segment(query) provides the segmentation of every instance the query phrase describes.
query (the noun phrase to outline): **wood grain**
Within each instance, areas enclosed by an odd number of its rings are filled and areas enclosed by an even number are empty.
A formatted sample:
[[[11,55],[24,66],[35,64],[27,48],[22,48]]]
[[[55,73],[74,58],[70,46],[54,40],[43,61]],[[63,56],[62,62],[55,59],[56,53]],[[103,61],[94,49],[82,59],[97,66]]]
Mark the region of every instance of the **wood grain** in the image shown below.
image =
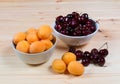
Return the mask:
[[[67,84],[97,84],[95,83],[102,84],[120,84],[120,58],[119,54],[120,50],[119,45],[120,47],[120,36],[119,38],[120,32],[120,0],[99,0],[101,1],[95,0],[44,0],[0,0],[0,84],[45,84],[52,84],[56,83]],[[103,32],[98,32],[91,40],[88,44],[82,47],[78,47],[79,49],[83,48],[83,51],[87,50],[89,51],[93,48],[98,48],[103,44],[108,41],[109,50],[109,54],[107,58],[106,56],[106,62],[105,67],[99,67],[91,64],[89,67],[85,67],[85,73],[81,76],[73,76],[69,74],[57,74],[52,71],[50,66],[51,66],[52,61],[56,58],[61,58],[61,57],[68,49],[68,48],[63,42],[58,39],[59,44],[57,44],[56,48],[53,55],[52,56],[49,61],[41,65],[35,66],[31,66],[24,63],[18,58],[17,57],[11,47],[11,41],[15,33],[20,31],[24,31],[31,27],[36,27],[37,29],[40,25],[45,24],[53,25],[52,24],[58,15],[65,15],[72,12],[72,11],[83,12],[87,12],[91,18],[94,18],[94,20],[98,20],[100,25],[99,29]]]

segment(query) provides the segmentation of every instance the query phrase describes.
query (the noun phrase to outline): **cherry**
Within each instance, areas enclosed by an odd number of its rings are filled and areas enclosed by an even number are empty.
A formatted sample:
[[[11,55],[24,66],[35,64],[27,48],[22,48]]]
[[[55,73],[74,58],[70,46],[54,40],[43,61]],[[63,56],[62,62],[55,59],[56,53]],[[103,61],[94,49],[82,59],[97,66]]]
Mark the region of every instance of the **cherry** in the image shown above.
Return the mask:
[[[90,52],[86,51],[85,51],[83,55],[84,55],[84,58],[86,58],[90,59],[90,54],[91,56]]]
[[[94,47],[91,51],[91,53],[92,55],[97,54],[98,54],[98,50],[95,48]]]
[[[81,63],[85,66],[88,66],[90,63],[90,59],[86,58],[83,58]]]
[[[63,16],[61,15],[57,17],[56,18],[55,24],[56,23],[54,28],[59,32],[65,35],[72,36],[84,36],[88,35],[92,33],[96,30],[95,22],[93,20],[89,19],[88,14],[87,13],[83,13],[81,16],[80,14],[76,12],[72,12],[71,14],[67,14],[67,16]]]
[[[99,52],[100,55],[104,57],[106,57],[108,54],[108,50],[106,49],[101,49]]]
[[[97,63],[99,66],[103,66],[105,63],[105,58],[104,57],[100,57],[97,59]]]
[[[60,25],[55,25],[55,29],[58,31],[62,30],[62,26]]]
[[[83,17],[86,19],[88,19],[88,14],[87,13],[83,13],[82,16]]]
[[[76,50],[75,53],[77,60],[77,61],[83,58],[83,52],[80,50]]]
[[[61,33],[65,35],[65,30],[60,30],[60,34]]]
[[[68,14],[67,17],[69,19],[73,18],[73,15],[72,14]]]
[[[75,53],[76,52],[76,48],[74,47],[70,47],[68,51],[69,52]]]
[[[72,19],[71,24],[72,27],[76,28],[78,25],[78,23],[76,19]]]
[[[80,50],[78,50],[74,47],[70,47],[69,50],[69,52],[73,52],[76,56],[77,60],[76,58],[77,61],[81,60],[81,63],[85,66],[87,66],[91,63],[96,64],[94,65],[104,66],[105,62],[106,62],[105,59],[105,58],[108,54],[109,53],[107,49],[101,49],[104,45],[108,45],[107,44],[106,42],[101,48],[100,46],[100,50],[99,50],[95,48],[93,48],[90,52],[88,51],[84,51],[84,52]],[[76,28],[76,30],[77,30],[77,29]]]
[[[97,64],[97,59],[99,58],[99,54],[95,54],[94,53],[93,58],[91,61],[92,63]]]
[[[74,18],[78,19],[79,15],[80,14],[76,12],[72,12],[72,14],[74,17]]]
[[[62,16],[58,16],[56,19],[56,21],[60,22],[64,22],[64,17]]]

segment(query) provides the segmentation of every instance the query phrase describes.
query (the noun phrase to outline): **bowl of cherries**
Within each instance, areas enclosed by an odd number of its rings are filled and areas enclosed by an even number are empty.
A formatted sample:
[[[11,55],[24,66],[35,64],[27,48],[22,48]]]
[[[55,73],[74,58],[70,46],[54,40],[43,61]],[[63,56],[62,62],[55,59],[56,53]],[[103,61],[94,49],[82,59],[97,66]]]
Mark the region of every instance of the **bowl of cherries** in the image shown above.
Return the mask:
[[[78,46],[83,45],[89,42],[90,39],[97,33],[98,29],[98,23],[93,20],[89,18],[87,13],[80,14],[76,12],[72,12],[71,14],[67,14],[66,16],[59,15],[61,16],[56,17],[55,23],[53,25],[54,34],[59,38],[65,43],[70,46]]]

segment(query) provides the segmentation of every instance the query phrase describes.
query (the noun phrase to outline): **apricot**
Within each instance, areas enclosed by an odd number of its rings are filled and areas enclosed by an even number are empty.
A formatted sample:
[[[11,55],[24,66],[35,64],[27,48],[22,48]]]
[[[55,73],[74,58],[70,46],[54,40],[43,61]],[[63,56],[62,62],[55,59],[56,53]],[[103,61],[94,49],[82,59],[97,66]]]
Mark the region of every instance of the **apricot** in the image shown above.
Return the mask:
[[[63,60],[59,59],[55,59],[52,63],[52,67],[53,71],[54,71],[58,73],[64,73],[66,69],[66,65]]]
[[[49,40],[53,40],[53,35],[51,34],[48,38]]]
[[[21,41],[24,40],[25,40],[26,37],[26,33],[22,32],[18,32],[18,34],[17,32],[13,38],[13,42],[16,44]]]
[[[31,43],[39,40],[37,34],[35,33],[30,33],[26,35],[27,42],[28,41],[31,45]]]
[[[41,39],[45,39],[49,38],[52,33],[52,30],[49,25],[45,25],[41,26],[38,30],[38,37]]]
[[[45,49],[46,48],[44,43],[40,41],[36,41],[32,43],[31,43],[29,51],[31,53],[36,53],[43,52]]]
[[[22,52],[28,53],[29,51],[29,49],[30,45],[27,41],[23,40],[17,43],[19,44],[16,45],[16,49]]]
[[[35,28],[29,28],[26,32],[28,33],[26,34],[33,33],[37,33],[37,29]]]
[[[67,65],[72,61],[76,61],[76,55],[74,53],[70,52],[66,52],[62,57],[62,59]]]
[[[82,75],[84,72],[84,66],[80,63],[76,61],[72,61],[68,64],[67,68],[68,72],[73,75]]]
[[[45,44],[46,50],[47,50],[53,46],[53,44],[50,40],[46,39],[47,40],[40,40]]]

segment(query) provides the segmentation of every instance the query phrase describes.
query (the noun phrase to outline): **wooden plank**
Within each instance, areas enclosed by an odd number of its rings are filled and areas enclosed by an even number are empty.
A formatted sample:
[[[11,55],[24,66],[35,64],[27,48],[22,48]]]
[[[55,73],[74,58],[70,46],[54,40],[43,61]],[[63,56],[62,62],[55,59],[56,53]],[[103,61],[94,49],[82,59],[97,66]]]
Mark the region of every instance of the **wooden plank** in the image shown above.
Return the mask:
[[[42,0],[0,0],[0,12],[1,10],[0,17],[0,83],[3,84],[16,84],[20,83],[25,84],[39,84],[37,83],[46,84],[54,83],[69,84],[88,84],[86,83],[94,84],[98,83],[99,84],[103,83],[116,84],[120,84],[120,60],[119,62],[120,56],[119,57],[120,48],[119,50],[120,42],[120,38],[119,40],[120,32],[120,0],[99,0],[101,1],[93,0]],[[57,74],[52,71],[50,67],[53,60],[57,58],[62,58],[60,57],[64,54],[63,53],[67,52],[68,48],[62,41],[58,39],[59,44],[57,44],[56,48],[53,55],[52,56],[49,61],[41,65],[37,66],[31,66],[24,63],[16,56],[12,48],[11,47],[11,41],[15,33],[21,31],[26,31],[28,28],[33,27],[39,28],[40,25],[44,24],[48,24],[52,26],[53,23],[58,15],[65,15],[74,11],[81,12],[87,12],[92,19],[100,21],[99,22],[99,27],[102,32],[98,32],[91,40],[88,44],[82,47],[78,47],[78,49],[82,49],[83,51],[87,50],[89,51],[93,48],[98,48],[106,42],[108,42],[108,46],[109,54],[107,58],[106,56],[106,62],[105,66],[108,66],[106,67],[99,67],[91,64],[90,66],[86,67],[85,68],[85,73],[81,76],[75,76],[68,74]]]

